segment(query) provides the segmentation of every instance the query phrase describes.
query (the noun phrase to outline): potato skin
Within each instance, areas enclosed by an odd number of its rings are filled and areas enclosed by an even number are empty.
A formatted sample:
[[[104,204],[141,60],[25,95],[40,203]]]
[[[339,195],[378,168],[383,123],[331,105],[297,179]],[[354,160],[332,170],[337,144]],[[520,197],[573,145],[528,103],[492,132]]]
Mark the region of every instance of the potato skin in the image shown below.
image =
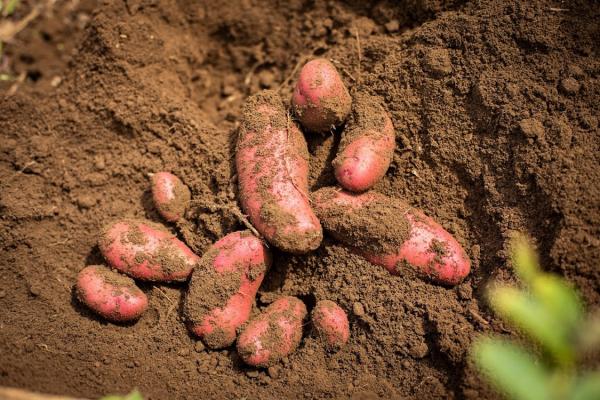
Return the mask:
[[[326,133],[345,121],[351,109],[352,99],[337,70],[331,62],[322,58],[317,58],[306,63],[301,70],[292,97],[292,106],[295,115],[303,127],[312,132]]]
[[[191,199],[191,194],[189,188],[176,176],[168,172],[158,172],[151,175],[151,188],[153,201],[157,210],[164,219],[169,222],[174,222],[183,217]]]
[[[201,338],[209,348],[218,349],[230,346],[235,341],[238,328],[248,321],[255,297],[272,260],[271,255],[264,243],[249,231],[230,233],[215,243],[203,256],[193,272],[185,301],[184,312],[190,331]]]
[[[349,323],[347,315],[343,309],[334,302],[329,300],[323,300],[318,302],[312,310],[311,317],[313,328],[316,335],[324,344],[329,350],[338,350],[346,344],[350,336]]]
[[[200,258],[195,254],[182,242],[163,227],[146,220],[122,219],[109,224],[104,228],[99,241],[99,247],[106,261],[114,268],[136,279],[161,282],[184,281],[188,279],[194,267]]]
[[[395,146],[395,134],[392,122],[387,112],[376,97],[364,94],[355,94],[352,115],[343,132],[336,158],[332,162],[336,178],[342,187],[353,192],[362,192],[371,188],[385,175],[393,157]]]
[[[79,300],[86,305],[92,310],[103,317],[111,321],[120,322],[134,320],[139,318],[147,308],[148,304],[147,296],[137,287],[132,279],[115,272],[104,266],[92,265],[86,267],[79,272],[76,284],[76,294]]]
[[[356,194],[331,188],[323,188],[313,193],[314,208],[325,228],[337,239],[374,264],[383,266],[395,275],[402,274],[408,266],[419,274],[435,282],[447,285],[455,285],[461,282],[470,272],[470,260],[456,239],[431,218],[403,202],[372,191],[361,194]]]
[[[317,248],[322,240],[322,228],[309,203],[308,196],[308,163],[309,155],[306,142],[302,134],[291,120],[287,116],[279,95],[274,91],[263,91],[249,98],[244,106],[242,121],[237,142],[236,159],[241,206],[248,215],[249,219],[259,232],[272,244],[283,251],[299,254],[308,252]]]
[[[302,336],[302,324],[307,312],[306,307],[302,301],[295,297],[285,296],[277,300],[267,307],[264,312],[249,322],[238,338],[237,345],[237,351],[243,361],[249,365],[257,367],[269,367],[294,351],[299,344]]]

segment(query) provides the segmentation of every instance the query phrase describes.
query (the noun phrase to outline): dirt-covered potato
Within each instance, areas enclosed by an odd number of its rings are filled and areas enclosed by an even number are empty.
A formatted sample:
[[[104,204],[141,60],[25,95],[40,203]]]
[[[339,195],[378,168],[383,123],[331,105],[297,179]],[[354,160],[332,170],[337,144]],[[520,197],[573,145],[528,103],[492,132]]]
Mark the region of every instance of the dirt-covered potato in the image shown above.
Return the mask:
[[[230,233],[215,243],[203,256],[194,270],[185,299],[184,312],[190,331],[201,338],[208,347],[215,349],[227,347],[235,341],[238,329],[248,320],[256,294],[271,263],[271,255],[264,243],[249,231]]]
[[[393,157],[395,146],[395,134],[392,122],[387,112],[376,97],[358,93],[354,95],[353,110],[352,114],[344,129],[336,157],[333,161],[334,171],[337,180],[341,186],[350,191],[361,192],[372,188],[386,173]]]
[[[236,163],[239,185],[240,202],[253,225],[270,243],[282,250],[293,253],[305,253],[317,248],[322,240],[322,228],[309,203],[308,190],[308,168],[309,155],[306,142],[302,134],[286,113],[280,97],[275,91],[263,91],[249,98],[243,108],[243,116],[238,138],[236,153]]]
[[[278,299],[270,305],[258,316],[250,321],[238,338],[237,345],[237,351],[243,361],[252,366],[261,367],[271,366],[294,351],[299,344],[302,336],[302,327],[303,321],[307,314],[307,309],[303,302],[295,297],[287,296]]]
[[[134,320],[140,317],[148,307],[148,299],[144,292],[140,290],[132,279],[111,270],[104,266],[92,265],[86,267],[79,272],[75,288],[78,299],[96,313],[109,320],[114,321],[127,321]]]
[[[145,220],[122,219],[107,225],[103,230],[99,242],[99,248],[107,262],[114,268],[134,278],[144,280],[166,282],[187,280],[193,268],[200,258],[182,242],[162,226]]]
[[[314,132],[326,133],[345,121],[351,109],[352,99],[337,70],[331,62],[321,57],[310,61],[304,65],[300,72],[292,97],[292,106],[295,115],[305,129]]]
[[[156,208],[163,218],[167,221],[174,222],[183,217],[191,199],[191,194],[189,188],[176,176],[168,172],[158,172],[151,175],[151,188],[153,201]]]
[[[372,191],[361,194],[355,194],[334,188],[323,188],[313,193],[314,207],[326,230],[343,243],[353,249],[374,264],[383,266],[393,274],[398,275],[409,268],[423,276],[442,284],[455,285],[461,282],[470,272],[470,261],[465,252],[455,238],[431,218],[400,200],[388,197],[379,193]]]

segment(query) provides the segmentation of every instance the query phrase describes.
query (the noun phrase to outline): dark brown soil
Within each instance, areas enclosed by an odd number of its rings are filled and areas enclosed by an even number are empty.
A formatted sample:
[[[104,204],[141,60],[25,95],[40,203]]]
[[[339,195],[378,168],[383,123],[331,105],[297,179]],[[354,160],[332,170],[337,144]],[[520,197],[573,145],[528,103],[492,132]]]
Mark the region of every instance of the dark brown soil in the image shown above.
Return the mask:
[[[423,0],[385,1],[253,1],[130,0],[102,2],[58,2],[54,16],[42,16],[7,47],[8,70],[28,76],[12,96],[0,100],[0,385],[94,398],[108,392],[127,392],[135,385],[150,399],[211,398],[496,398],[467,360],[467,350],[478,333],[513,334],[486,307],[483,292],[490,280],[514,281],[507,259],[507,240],[517,229],[535,237],[544,267],[570,279],[590,306],[600,305],[600,131],[600,59],[598,55],[600,6],[594,1],[501,0],[461,1]],[[280,89],[284,99],[289,99],[297,65],[314,56],[331,58],[349,87],[381,98],[396,127],[397,149],[389,171],[375,189],[425,211],[456,236],[471,258],[474,267],[466,282],[453,289],[436,286],[409,275],[395,276],[361,259],[327,236],[318,251],[301,257],[277,253],[256,301],[260,309],[281,295],[300,296],[310,309],[321,298],[335,301],[350,314],[351,336],[348,346],[337,354],[328,353],[316,339],[306,335],[297,351],[275,367],[257,371],[243,366],[233,348],[209,353],[189,335],[182,320],[181,301],[185,285],[139,285],[149,295],[150,307],[137,323],[117,326],[95,317],[74,298],[73,285],[80,268],[103,262],[96,245],[101,227],[111,219],[126,217],[159,219],[150,202],[147,174],[167,169],[183,179],[193,192],[188,220],[169,227],[199,254],[221,236],[243,227],[233,211],[237,199],[232,142],[244,99],[262,88]],[[311,189],[335,184],[330,164],[340,137],[308,137],[311,154]],[[54,75],[62,78],[58,85],[50,84]],[[16,17],[27,13],[27,1]]]

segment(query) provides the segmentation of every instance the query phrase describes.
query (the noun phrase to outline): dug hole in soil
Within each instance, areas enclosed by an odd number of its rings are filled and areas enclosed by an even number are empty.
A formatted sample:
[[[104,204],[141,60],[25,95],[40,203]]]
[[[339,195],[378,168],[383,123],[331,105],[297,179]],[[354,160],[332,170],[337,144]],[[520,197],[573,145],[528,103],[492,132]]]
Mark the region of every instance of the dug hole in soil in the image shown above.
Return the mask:
[[[508,239],[518,230],[534,237],[544,267],[569,279],[592,309],[600,304],[600,193],[599,80],[600,7],[597,2],[483,0],[477,1],[410,0],[398,1],[218,1],[132,0],[76,3],[71,10],[57,4],[60,19],[39,18],[5,50],[13,69],[27,76],[14,95],[0,98],[0,385],[88,398],[139,388],[148,399],[217,398],[437,398],[480,399],[497,397],[468,359],[468,350],[478,334],[516,335],[487,308],[484,292],[490,281],[516,282],[507,257]],[[231,209],[238,205],[232,147],[244,98],[264,88],[278,89],[289,100],[298,65],[318,55],[333,60],[349,89],[380,97],[393,118],[397,145],[391,167],[375,189],[421,209],[441,223],[463,245],[473,264],[465,282],[454,288],[431,284],[411,275],[395,276],[351,253],[327,235],[320,249],[306,256],[278,253],[257,297],[256,312],[280,295],[297,295],[310,307],[321,298],[335,301],[350,314],[351,342],[340,353],[329,353],[311,336],[304,337],[299,349],[274,368],[258,370],[244,366],[233,348],[210,352],[188,334],[180,313],[185,285],[141,285],[151,304],[138,323],[119,325],[100,320],[74,298],[73,287],[78,271],[87,265],[104,263],[96,245],[101,226],[113,218],[142,217],[161,222],[150,201],[148,173],[167,169],[191,187],[193,203],[185,221],[169,227],[198,254],[227,233],[244,228]],[[311,155],[310,190],[335,184],[331,164],[339,137],[307,135]],[[27,12],[27,1],[17,13]]]

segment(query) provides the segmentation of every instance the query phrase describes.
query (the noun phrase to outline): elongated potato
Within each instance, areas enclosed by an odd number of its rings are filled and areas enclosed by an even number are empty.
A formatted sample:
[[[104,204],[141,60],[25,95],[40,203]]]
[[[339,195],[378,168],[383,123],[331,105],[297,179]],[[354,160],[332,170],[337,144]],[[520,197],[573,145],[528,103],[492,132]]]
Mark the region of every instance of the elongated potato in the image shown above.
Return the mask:
[[[163,218],[167,221],[174,222],[183,217],[191,199],[191,194],[189,188],[176,176],[168,172],[158,172],[151,175],[151,188],[154,205]]]
[[[263,280],[266,270],[271,266],[271,256],[267,247],[249,231],[230,233],[215,243],[203,256],[194,270],[185,301],[184,312],[190,331],[200,337],[210,349],[219,349],[231,345],[236,339],[237,329],[248,320],[257,291]]]
[[[182,242],[162,226],[146,220],[139,220],[125,219],[113,222],[104,228],[99,241],[99,247],[106,261],[114,268],[134,278],[144,280],[166,282],[187,280],[192,270],[200,258],[195,254]]]
[[[341,242],[350,247],[374,264],[383,266],[396,275],[400,274],[408,268],[415,270],[421,275],[442,284],[453,285],[460,283],[470,272],[470,261],[459,243],[445,230],[431,218],[403,202],[372,191],[361,194],[354,194],[332,188],[323,188],[313,193],[314,207],[326,230]]]
[[[140,317],[147,308],[148,304],[147,296],[138,288],[132,279],[115,272],[104,266],[94,265],[83,268],[79,273],[76,285],[76,292],[78,299],[95,312],[105,318],[112,321],[127,321],[134,320]]]
[[[315,306],[311,314],[312,325],[317,337],[321,340],[327,349],[335,351],[338,350],[346,344],[349,339],[350,335],[349,323],[347,315],[343,309],[334,302],[329,300],[320,300]]]
[[[236,159],[241,205],[258,231],[272,244],[282,250],[293,253],[305,253],[315,249],[320,245],[322,238],[322,228],[309,203],[308,192],[308,162],[309,156],[306,142],[302,134],[288,117],[278,94],[274,91],[263,91],[249,98],[245,105],[237,144]]]
[[[326,133],[345,121],[351,109],[352,99],[337,70],[331,62],[321,57],[310,61],[304,65],[300,72],[292,97],[292,107],[296,117],[304,128],[312,132]]]
[[[391,119],[376,97],[359,93],[354,96],[353,112],[343,132],[337,155],[333,162],[335,176],[341,186],[350,191],[359,192],[372,188],[385,174],[391,162],[395,147],[395,134]]]
[[[294,351],[299,344],[302,336],[302,324],[307,312],[306,307],[302,301],[295,297],[285,296],[277,300],[267,307],[262,314],[251,320],[240,335],[237,342],[238,353],[244,362],[250,365],[258,367],[269,367]]]

